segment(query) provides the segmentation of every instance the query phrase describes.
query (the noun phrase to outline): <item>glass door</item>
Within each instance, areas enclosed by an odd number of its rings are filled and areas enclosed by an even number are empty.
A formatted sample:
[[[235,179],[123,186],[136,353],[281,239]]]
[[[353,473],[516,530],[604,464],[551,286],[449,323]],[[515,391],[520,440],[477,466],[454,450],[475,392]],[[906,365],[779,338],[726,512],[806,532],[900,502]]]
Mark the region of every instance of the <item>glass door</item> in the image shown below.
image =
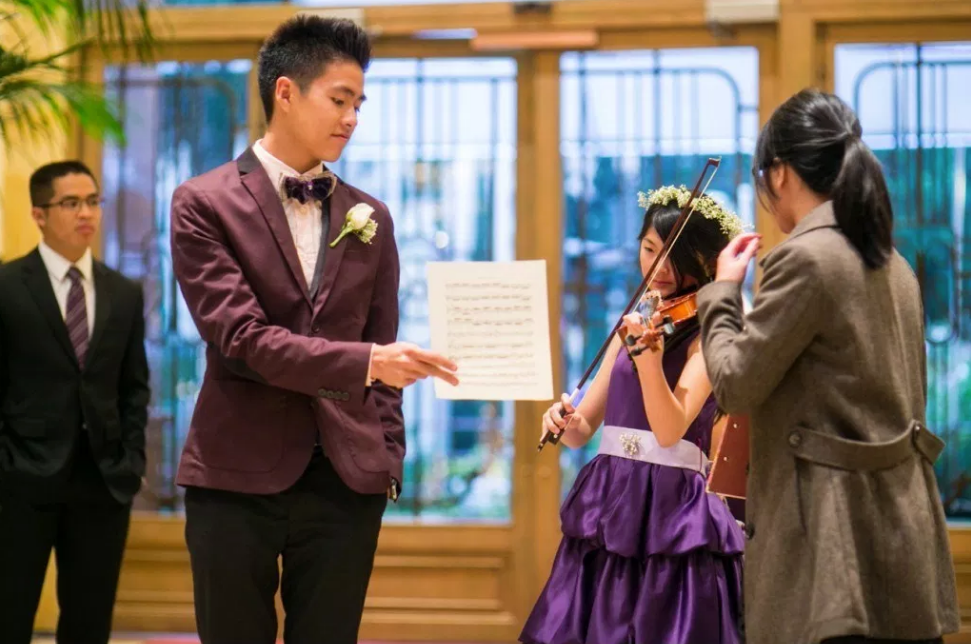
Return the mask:
[[[376,59],[367,72],[368,103],[363,107],[357,132],[334,170],[341,177],[385,202],[393,215],[401,265],[399,338],[430,347],[425,263],[432,261],[511,261],[516,257],[517,65],[513,58],[399,58]],[[398,503],[389,506],[387,517],[390,522],[417,521],[440,524],[478,522],[510,523],[513,449],[513,402],[436,400],[432,381],[424,381],[404,390],[407,450],[404,476],[408,482]]]
[[[150,365],[152,397],[146,443],[148,468],[146,482],[135,504],[137,510],[168,513],[182,510],[181,489],[173,482],[205,367],[205,347],[187,310],[173,273],[169,240],[171,196],[179,183],[237,157],[249,144],[250,82],[255,68],[248,57],[225,60],[169,60],[150,65],[106,65],[103,76],[106,92],[120,108],[127,141],[125,146],[105,144],[100,158],[105,202],[102,251],[103,261],[141,283],[145,291],[147,351]]]

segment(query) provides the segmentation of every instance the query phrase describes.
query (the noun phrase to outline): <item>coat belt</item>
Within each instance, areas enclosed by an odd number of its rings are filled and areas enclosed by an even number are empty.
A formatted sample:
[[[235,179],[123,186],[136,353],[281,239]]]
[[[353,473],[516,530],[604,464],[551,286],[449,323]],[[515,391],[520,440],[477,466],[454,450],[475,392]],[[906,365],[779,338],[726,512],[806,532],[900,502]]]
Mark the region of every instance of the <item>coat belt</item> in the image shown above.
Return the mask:
[[[919,421],[913,420],[907,431],[896,438],[885,442],[866,442],[850,440],[799,427],[790,431],[788,438],[789,445],[795,457],[804,460],[841,469],[856,471],[875,471],[891,468],[918,453],[933,465],[944,448],[944,442],[930,431]]]

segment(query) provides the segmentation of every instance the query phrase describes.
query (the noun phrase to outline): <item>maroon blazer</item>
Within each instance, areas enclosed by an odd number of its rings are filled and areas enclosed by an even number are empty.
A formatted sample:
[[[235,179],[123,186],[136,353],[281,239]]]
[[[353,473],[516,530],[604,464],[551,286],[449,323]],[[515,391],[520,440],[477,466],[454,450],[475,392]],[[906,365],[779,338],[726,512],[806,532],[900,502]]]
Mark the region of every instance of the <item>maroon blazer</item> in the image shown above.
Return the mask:
[[[349,209],[362,201],[373,207],[378,229],[370,245],[349,234],[334,248],[325,245],[324,266],[316,296],[311,298],[278,193],[251,148],[238,158],[177,187],[172,200],[171,236],[174,273],[206,348],[207,366],[178,471],[177,484],[260,494],[278,493],[294,484],[308,466],[318,431],[324,451],[345,483],[360,493],[386,493],[392,477],[401,482],[405,442],[400,391],[378,383],[365,387],[372,343],[393,343],[397,336],[399,265],[392,220],[385,205],[340,180],[329,201],[328,243],[337,237]]]

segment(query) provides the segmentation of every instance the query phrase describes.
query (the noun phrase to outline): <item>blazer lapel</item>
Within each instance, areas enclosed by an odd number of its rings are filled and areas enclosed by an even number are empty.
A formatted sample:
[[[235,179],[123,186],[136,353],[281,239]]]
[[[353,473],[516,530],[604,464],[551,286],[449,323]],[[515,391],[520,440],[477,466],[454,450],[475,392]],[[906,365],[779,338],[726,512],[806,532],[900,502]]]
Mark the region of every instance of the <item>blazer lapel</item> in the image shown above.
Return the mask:
[[[256,202],[274,237],[283,255],[291,273],[309,305],[313,306],[297,253],[294,241],[287,222],[281,199],[252,149],[248,148],[236,162],[241,175],[242,182]]]
[[[339,181],[329,200],[329,226],[327,232],[327,245],[325,259],[315,302],[314,309],[315,316],[321,311],[335,284],[339,267],[348,244],[356,241],[352,234],[346,235],[333,249],[329,246],[339,235],[345,221],[346,214],[352,205],[349,193]]]
[[[98,343],[104,335],[106,326],[110,315],[111,305],[110,287],[108,282],[109,278],[103,265],[96,261],[93,265],[95,296],[95,317],[87,352],[88,357],[95,355]]]
[[[42,315],[48,323],[55,337],[74,364],[79,366],[75,352],[68,335],[67,328],[56,299],[47,269],[40,255],[39,251],[35,249],[30,255],[23,268],[23,278],[26,286]]]

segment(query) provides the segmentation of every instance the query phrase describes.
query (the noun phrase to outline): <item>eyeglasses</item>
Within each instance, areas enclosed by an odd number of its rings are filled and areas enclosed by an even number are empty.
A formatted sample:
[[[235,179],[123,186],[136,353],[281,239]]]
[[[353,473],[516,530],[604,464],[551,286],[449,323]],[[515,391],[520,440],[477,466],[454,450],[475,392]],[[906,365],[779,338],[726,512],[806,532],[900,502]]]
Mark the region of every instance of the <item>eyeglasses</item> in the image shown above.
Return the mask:
[[[782,162],[777,158],[775,158],[766,164],[760,167],[752,169],[753,178],[757,180],[765,180],[767,171],[773,167]]]
[[[45,208],[59,207],[69,214],[76,214],[80,211],[82,204],[87,205],[89,209],[93,210],[100,209],[104,203],[104,198],[99,196],[92,196],[85,199],[81,199],[76,197],[67,197],[59,201],[41,205],[41,208]]]

